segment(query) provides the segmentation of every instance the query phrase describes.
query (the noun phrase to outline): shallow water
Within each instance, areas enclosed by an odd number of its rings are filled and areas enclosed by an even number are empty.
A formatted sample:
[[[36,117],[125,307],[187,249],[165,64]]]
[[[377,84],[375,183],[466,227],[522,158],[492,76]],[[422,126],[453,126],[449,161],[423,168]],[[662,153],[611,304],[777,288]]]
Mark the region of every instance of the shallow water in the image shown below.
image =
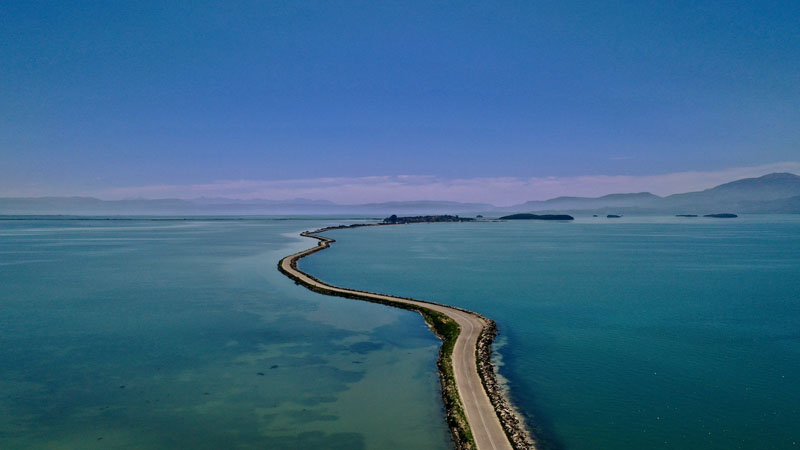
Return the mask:
[[[666,218],[625,218],[616,220],[581,218],[570,224],[532,221],[417,225],[336,230],[326,234],[338,240],[332,248],[301,261],[302,269],[333,284],[430,300],[469,308],[497,320],[504,341],[502,375],[510,380],[513,398],[555,447],[570,449],[796,449],[800,441],[800,250],[800,216],[753,216],[730,220]]]
[[[216,449],[323,449],[450,448],[449,437],[443,416],[435,364],[438,343],[417,314],[372,304],[319,295],[295,285],[275,269],[279,258],[315,243],[296,236],[301,231],[338,222],[332,219],[298,220],[194,220],[190,221],[0,220],[0,449],[148,449],[171,448]]]

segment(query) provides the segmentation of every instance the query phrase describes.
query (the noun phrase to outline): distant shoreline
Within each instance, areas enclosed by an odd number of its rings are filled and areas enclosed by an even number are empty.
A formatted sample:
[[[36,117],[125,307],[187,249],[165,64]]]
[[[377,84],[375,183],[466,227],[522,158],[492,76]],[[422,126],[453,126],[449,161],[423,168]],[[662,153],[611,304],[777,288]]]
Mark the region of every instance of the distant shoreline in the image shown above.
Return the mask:
[[[298,269],[297,260],[327,248],[336,240],[319,235],[329,230],[388,225],[383,223],[333,226],[304,232],[300,235],[318,240],[316,246],[283,258],[278,262],[278,270],[297,283],[315,292],[373,302],[415,311],[422,315],[434,333],[443,340],[439,353],[438,366],[447,420],[456,449],[536,449],[535,440],[506,396],[504,388],[498,383],[495,369],[491,361],[491,345],[497,333],[495,322],[477,313],[460,308],[414,299],[337,287],[326,283]]]

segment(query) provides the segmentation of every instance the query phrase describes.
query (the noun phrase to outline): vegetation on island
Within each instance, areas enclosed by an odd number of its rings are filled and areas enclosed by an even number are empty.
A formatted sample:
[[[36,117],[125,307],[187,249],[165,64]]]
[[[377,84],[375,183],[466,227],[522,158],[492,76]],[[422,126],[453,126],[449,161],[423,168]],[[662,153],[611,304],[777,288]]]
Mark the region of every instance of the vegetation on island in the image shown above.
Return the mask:
[[[717,214],[710,214],[704,215],[704,217],[717,218],[735,218],[739,217],[735,214],[729,213],[719,213]]]
[[[574,220],[574,217],[564,214],[548,214],[540,215],[529,213],[519,213],[500,217],[500,220],[553,220],[557,221]]]
[[[392,215],[383,220],[383,224],[399,224],[422,223],[449,222],[462,222],[473,221],[476,219],[470,218],[464,218],[457,215],[437,215],[415,216],[399,217],[396,215]]]

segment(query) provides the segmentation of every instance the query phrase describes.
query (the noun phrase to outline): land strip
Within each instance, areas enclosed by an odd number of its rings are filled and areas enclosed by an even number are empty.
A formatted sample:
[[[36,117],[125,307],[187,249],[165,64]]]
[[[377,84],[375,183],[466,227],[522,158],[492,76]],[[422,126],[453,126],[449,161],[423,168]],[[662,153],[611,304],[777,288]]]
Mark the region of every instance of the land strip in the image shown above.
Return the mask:
[[[318,240],[316,246],[283,258],[278,264],[278,269],[297,283],[319,293],[368,301],[416,311],[421,314],[434,332],[443,341],[439,354],[438,365],[448,425],[456,448],[485,450],[536,449],[534,441],[513,409],[498,384],[495,371],[491,361],[491,344],[496,334],[496,326],[494,322],[476,313],[455,307],[414,299],[343,288],[328,284],[298,269],[297,260],[326,248],[336,241],[319,234],[334,229],[373,226],[372,224],[358,224],[346,226],[330,227],[300,234]]]

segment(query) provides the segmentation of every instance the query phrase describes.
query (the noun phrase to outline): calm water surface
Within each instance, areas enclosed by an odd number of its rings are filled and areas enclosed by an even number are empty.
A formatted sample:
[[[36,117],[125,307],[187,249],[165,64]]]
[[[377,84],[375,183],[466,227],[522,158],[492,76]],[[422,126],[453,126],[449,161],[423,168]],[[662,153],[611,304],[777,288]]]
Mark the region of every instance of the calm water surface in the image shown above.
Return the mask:
[[[556,446],[568,449],[792,449],[800,445],[800,216],[762,216],[730,220],[662,218],[610,220],[586,218],[571,223],[519,222],[442,224],[362,228],[327,233],[338,241],[331,249],[301,261],[301,267],[320,278],[339,285],[432,300],[476,310],[498,321],[502,338],[503,374],[510,382],[514,399]]]
[[[366,303],[318,295],[296,286],[275,269],[278,258],[309,246],[311,241],[298,238],[298,232],[337,222],[336,220],[196,220],[188,221],[0,220],[0,449],[329,449],[450,448],[441,405],[435,363],[437,342],[417,314]]]

